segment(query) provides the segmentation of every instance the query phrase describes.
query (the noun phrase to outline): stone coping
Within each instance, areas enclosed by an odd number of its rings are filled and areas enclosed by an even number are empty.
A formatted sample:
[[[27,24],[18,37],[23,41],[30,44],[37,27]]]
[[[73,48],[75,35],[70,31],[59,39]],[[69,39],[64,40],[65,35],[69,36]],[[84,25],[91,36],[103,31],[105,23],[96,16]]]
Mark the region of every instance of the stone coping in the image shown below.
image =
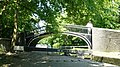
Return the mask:
[[[92,55],[95,56],[104,57],[113,58],[120,59],[120,52],[103,52],[93,51]]]
[[[104,57],[96,56],[92,56],[92,60],[99,62],[106,63],[108,63],[120,66],[120,59],[114,58]],[[112,67],[114,66],[109,66]],[[116,67],[115,65],[114,67]]]
[[[92,29],[104,30],[109,31],[116,32],[120,32],[120,30],[113,29],[101,28],[93,27]]]

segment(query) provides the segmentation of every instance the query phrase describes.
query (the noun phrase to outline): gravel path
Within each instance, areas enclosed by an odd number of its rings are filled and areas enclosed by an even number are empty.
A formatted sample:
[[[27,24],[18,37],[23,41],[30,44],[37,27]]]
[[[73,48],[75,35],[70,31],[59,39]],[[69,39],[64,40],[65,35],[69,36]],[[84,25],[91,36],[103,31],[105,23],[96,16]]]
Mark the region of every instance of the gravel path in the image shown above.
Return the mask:
[[[90,60],[83,59],[71,57],[69,56],[62,56],[50,54],[49,56],[46,52],[24,52],[22,53],[18,56],[15,56],[10,59],[10,62],[3,65],[0,67],[120,67],[118,66],[117,66],[109,64],[104,63],[94,62]]]

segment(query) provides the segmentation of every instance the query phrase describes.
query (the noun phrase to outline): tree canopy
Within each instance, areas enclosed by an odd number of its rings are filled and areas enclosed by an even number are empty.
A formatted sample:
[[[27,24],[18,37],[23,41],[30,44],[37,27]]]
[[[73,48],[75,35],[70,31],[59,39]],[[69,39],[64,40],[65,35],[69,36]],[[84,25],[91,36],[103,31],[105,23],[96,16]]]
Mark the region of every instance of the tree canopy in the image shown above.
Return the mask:
[[[0,25],[2,29],[1,32],[1,37],[13,38],[13,34],[14,35],[18,33],[17,32],[31,31],[36,27],[35,24],[42,20],[44,20],[46,23],[46,30],[49,31],[55,32],[62,31],[62,25],[66,24],[70,24],[85,25],[89,21],[91,21],[95,27],[109,28],[114,29],[120,29],[120,12],[119,8],[120,4],[120,0],[1,0],[0,3]],[[54,36],[49,42],[53,42],[55,38],[56,41],[57,40]],[[15,31],[16,33],[14,33]],[[56,37],[58,37],[57,35]]]

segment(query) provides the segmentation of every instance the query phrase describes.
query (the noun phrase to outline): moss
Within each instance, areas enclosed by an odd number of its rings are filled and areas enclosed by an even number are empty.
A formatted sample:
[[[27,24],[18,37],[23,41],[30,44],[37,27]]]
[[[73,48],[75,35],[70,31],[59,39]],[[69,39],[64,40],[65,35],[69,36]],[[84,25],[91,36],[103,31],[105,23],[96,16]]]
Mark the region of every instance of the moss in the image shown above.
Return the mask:
[[[105,57],[93,56],[92,60],[100,62],[103,62],[112,64],[120,66],[120,59],[112,58]]]

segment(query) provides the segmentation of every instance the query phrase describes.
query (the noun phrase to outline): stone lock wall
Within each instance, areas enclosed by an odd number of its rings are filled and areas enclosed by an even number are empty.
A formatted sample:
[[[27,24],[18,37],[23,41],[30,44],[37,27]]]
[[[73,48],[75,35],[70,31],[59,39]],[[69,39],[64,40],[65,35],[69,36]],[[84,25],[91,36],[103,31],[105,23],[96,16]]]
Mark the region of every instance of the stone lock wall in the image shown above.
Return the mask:
[[[102,28],[93,28],[92,31],[92,39],[93,49],[93,53],[94,51],[105,52],[120,52],[120,30],[104,29]]]

